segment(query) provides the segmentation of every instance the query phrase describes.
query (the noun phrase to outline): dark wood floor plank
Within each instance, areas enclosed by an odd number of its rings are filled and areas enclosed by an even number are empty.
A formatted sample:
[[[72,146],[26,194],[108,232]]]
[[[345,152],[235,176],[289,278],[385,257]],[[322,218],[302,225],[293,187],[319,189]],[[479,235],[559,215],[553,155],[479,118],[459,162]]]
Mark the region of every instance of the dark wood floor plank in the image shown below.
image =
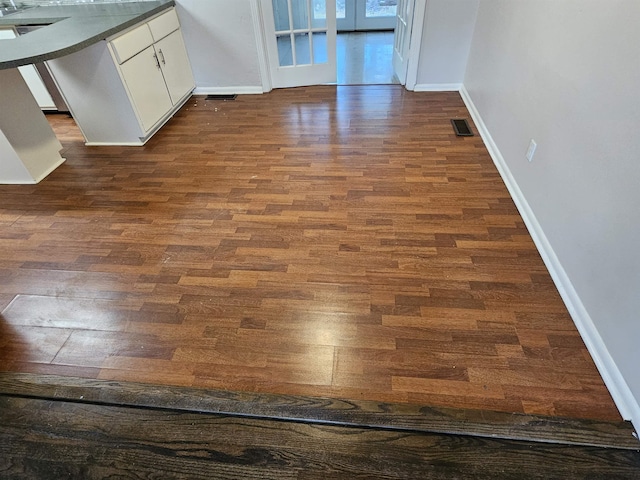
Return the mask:
[[[640,444],[629,423],[503,413],[470,409],[460,409],[415,405],[296,396],[290,396],[166,386],[43,375],[0,373],[0,394],[72,402],[130,406],[181,411],[236,415],[264,419],[302,421],[330,425],[334,424],[422,432],[438,433],[518,440],[636,450],[640,449]]]
[[[3,477],[19,479],[100,478],[307,478],[367,478],[504,479],[527,478],[550,479],[636,479],[640,470],[640,455],[637,451],[510,441],[471,437],[306,424],[205,414],[93,405],[0,396],[0,473]]]

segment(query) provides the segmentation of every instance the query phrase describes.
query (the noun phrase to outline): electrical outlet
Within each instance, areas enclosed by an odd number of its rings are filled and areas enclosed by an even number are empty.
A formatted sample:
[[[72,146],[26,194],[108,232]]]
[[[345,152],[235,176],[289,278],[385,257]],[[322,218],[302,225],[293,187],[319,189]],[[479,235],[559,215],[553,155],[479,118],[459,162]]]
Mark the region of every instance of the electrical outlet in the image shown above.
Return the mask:
[[[532,139],[531,139],[526,155],[527,160],[530,162],[532,161],[537,147],[537,143]]]

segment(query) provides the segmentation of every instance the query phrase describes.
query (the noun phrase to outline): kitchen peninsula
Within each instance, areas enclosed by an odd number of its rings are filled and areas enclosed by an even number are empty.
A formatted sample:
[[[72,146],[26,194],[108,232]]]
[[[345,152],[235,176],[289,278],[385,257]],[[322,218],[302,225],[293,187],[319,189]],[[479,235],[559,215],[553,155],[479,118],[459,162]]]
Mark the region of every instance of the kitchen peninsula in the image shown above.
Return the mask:
[[[11,28],[22,25],[40,25],[44,27],[14,39],[0,41],[0,183],[37,183],[65,161],[60,155],[61,146],[16,67],[46,61],[88,145],[142,145],[177,111],[191,95],[194,84],[173,0],[157,1],[101,3],[35,7],[4,17],[0,17],[0,28]]]

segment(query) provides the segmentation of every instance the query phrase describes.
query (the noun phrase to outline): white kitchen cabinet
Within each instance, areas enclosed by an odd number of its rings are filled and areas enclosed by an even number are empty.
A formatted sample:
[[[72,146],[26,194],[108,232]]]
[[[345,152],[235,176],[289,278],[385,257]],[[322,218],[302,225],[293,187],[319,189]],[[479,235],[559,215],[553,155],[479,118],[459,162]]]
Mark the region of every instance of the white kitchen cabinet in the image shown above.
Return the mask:
[[[177,15],[173,8],[156,17],[125,32],[73,54],[49,62],[49,66],[66,99],[72,113],[84,135],[88,145],[142,145],[188,100],[195,86]]]
[[[147,132],[175,105],[168,92],[166,83],[159,64],[158,56],[153,46],[150,46],[121,65],[120,69],[132,100],[134,104],[140,121]]]
[[[193,88],[194,83],[186,50],[175,12],[173,10],[158,18],[112,41],[111,47],[115,61],[121,62],[119,68],[137,112],[140,121],[146,130],[150,130],[172,107],[180,102]],[[167,16],[170,20],[166,21]]]
[[[149,132],[173,106],[179,104],[181,100],[193,90],[194,82],[177,15],[174,8],[131,31],[111,40],[110,47],[115,61],[119,62],[120,72],[125,83],[141,124]]]
[[[172,101],[175,105],[188,92],[193,89],[193,79],[184,41],[181,32],[175,31],[156,43],[155,47],[161,66],[167,88]]]

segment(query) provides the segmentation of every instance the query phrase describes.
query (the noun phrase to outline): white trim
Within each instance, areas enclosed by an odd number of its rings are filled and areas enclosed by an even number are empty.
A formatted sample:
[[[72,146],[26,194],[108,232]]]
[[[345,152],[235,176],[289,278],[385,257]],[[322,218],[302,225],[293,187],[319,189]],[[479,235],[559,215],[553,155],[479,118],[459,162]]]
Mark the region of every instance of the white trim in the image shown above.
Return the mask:
[[[97,147],[110,146],[118,146],[133,147],[137,147],[144,146],[151,137],[150,137],[145,140],[138,142],[85,142],[85,146]]]
[[[227,87],[197,87],[192,94],[197,95],[218,95],[241,94],[260,94],[264,93],[262,86],[231,86]]]
[[[416,84],[413,91],[418,92],[446,92],[453,91],[460,92],[463,87],[462,83],[447,83],[445,84]]]
[[[414,0],[414,10],[412,20],[410,43],[410,47],[407,65],[407,74],[405,84],[406,90],[415,90],[417,82],[420,54],[421,50],[427,0]]]
[[[262,12],[260,0],[252,0],[250,4],[257,50],[258,54],[258,59],[262,85],[261,89],[263,93],[270,92],[272,89],[271,75],[269,65],[270,65],[267,51],[264,24],[262,20]]]
[[[32,179],[28,179],[30,180],[19,181],[21,180],[2,180],[0,181],[0,185],[35,185],[39,183],[40,182]]]
[[[558,290],[619,411],[624,419],[632,421],[636,430],[640,432],[640,406],[608,350],[594,323],[552,247],[520,188],[510,171],[506,162],[483,120],[467,90],[463,85],[459,92],[499,172],[509,191]]]

